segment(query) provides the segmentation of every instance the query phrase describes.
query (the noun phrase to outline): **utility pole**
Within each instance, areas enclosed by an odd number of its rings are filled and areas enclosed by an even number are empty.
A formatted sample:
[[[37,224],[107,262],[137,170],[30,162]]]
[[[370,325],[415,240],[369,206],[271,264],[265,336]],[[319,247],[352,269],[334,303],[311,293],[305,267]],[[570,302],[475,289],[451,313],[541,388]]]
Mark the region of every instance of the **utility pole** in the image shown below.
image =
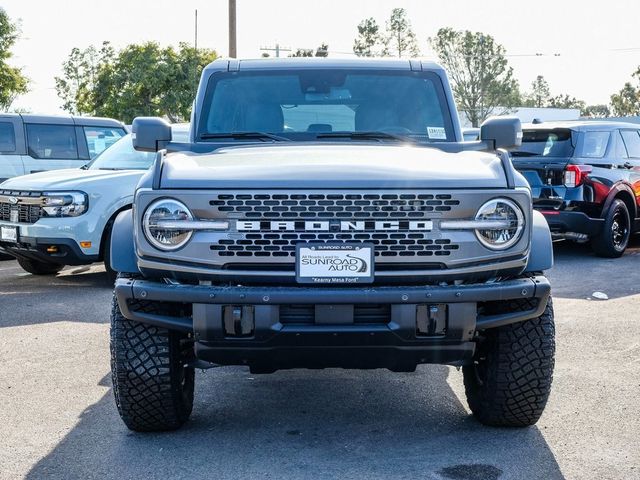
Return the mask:
[[[280,57],[280,52],[290,52],[291,50],[290,48],[286,48],[282,47],[277,43],[276,43],[275,47],[261,47],[260,50],[263,51],[274,51],[275,53],[275,57],[278,58]]]
[[[194,50],[196,62],[195,60],[194,65],[195,69],[194,76],[194,82],[193,97],[197,93],[197,89],[199,77],[198,72],[198,60],[197,62],[198,56],[198,11],[199,10],[195,9],[194,26]]]
[[[232,58],[236,58],[237,56],[236,28],[236,0],[229,0],[229,57]]]
[[[476,117],[477,123],[481,123],[484,119],[484,96],[485,62],[484,39],[485,41],[484,35],[481,34],[479,39],[480,47],[480,64],[481,62],[480,71],[480,108],[479,117],[480,118]],[[480,125],[473,125],[474,127],[478,127]]]

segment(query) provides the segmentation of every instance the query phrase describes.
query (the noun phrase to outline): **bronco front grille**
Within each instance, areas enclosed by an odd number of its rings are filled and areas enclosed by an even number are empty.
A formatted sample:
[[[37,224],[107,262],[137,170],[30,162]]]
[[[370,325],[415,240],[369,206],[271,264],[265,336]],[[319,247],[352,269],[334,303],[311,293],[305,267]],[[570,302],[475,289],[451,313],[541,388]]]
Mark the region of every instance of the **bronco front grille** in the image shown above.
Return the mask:
[[[461,246],[437,231],[410,230],[409,223],[454,215],[453,210],[460,205],[461,201],[449,193],[407,192],[328,192],[316,191],[305,193],[271,192],[241,192],[216,194],[208,203],[213,209],[213,217],[261,222],[260,231],[242,231],[218,238],[208,246],[218,257],[232,257],[244,262],[256,257],[282,258],[295,257],[296,245],[300,243],[350,242],[375,244],[375,256],[392,261],[399,261],[401,257],[418,257],[425,261],[427,257],[448,257]],[[328,222],[329,228],[323,231],[306,231],[303,222],[320,221]],[[341,221],[367,223],[367,229],[346,231],[338,227]],[[294,227],[288,229],[270,228],[270,221],[286,221]],[[398,223],[398,229],[375,229],[375,222]]]
[[[248,194],[220,194],[208,203],[218,211],[231,217],[241,217],[254,219],[295,218],[359,218],[420,218],[431,212],[447,212],[461,203],[448,194],[413,194],[407,193],[387,194],[268,194],[268,193]]]

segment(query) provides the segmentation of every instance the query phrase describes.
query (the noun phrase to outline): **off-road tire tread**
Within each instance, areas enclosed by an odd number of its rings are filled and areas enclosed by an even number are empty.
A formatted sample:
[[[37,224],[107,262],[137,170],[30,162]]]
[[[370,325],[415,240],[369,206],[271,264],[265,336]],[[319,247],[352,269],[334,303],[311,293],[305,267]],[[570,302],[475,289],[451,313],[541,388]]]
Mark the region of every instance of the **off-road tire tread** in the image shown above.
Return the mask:
[[[185,368],[185,375],[190,376],[190,391],[183,395],[182,388],[179,378],[179,369],[184,368],[180,350],[180,335],[176,332],[126,319],[122,314],[114,294],[111,317],[111,361],[112,377],[115,399],[120,416],[129,429],[142,432],[174,430],[182,426],[190,416],[193,405],[193,368]]]
[[[467,399],[471,410],[476,418],[485,425],[507,427],[523,427],[535,424],[542,414],[548,399],[552,382],[555,352],[555,331],[552,300],[550,297],[546,309],[540,317],[485,331],[484,346],[479,346],[477,354],[486,355],[487,368],[485,381],[480,385],[473,366],[463,366],[464,383]],[[506,308],[532,308],[525,302],[519,302]]]

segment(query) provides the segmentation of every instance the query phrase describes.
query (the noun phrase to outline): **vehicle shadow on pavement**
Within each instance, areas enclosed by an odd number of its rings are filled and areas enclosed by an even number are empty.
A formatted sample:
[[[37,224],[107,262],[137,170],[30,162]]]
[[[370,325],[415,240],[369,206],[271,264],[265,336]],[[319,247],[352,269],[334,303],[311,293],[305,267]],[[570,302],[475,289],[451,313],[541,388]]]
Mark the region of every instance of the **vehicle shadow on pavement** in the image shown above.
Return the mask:
[[[21,270],[15,262],[2,262],[2,268],[7,270],[0,271],[0,328],[64,321],[99,323],[108,323],[113,285],[100,267],[83,268],[77,267],[68,267],[57,276],[35,276]]]
[[[414,374],[399,374],[386,371],[306,370],[284,371],[269,375],[252,375],[241,367],[229,367],[197,373],[196,400],[192,419],[180,431],[160,434],[141,434],[128,431],[118,416],[111,391],[82,413],[78,423],[52,451],[35,465],[28,475],[30,479],[51,478],[282,478],[401,478],[479,480],[506,478],[564,478],[553,454],[538,428],[512,429],[487,428],[475,421],[461,403],[447,381],[449,374],[457,391],[461,387],[460,373],[445,366],[422,366]],[[105,386],[111,384],[108,376],[103,379]]]
[[[640,282],[634,280],[640,270],[640,234],[632,236],[628,249],[622,257],[613,259],[597,257],[588,244],[577,244],[573,242],[565,241],[554,243],[555,268],[545,272],[551,281],[553,296],[559,298],[592,299],[593,292],[601,292],[606,294],[609,299],[613,299],[640,294]]]

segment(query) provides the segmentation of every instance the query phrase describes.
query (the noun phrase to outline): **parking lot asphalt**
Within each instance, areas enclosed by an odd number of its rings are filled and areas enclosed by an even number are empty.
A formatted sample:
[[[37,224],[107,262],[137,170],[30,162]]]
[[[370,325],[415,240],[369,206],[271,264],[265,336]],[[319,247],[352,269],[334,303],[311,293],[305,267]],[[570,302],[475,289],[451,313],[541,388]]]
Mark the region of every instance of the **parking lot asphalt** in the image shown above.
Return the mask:
[[[118,417],[111,389],[108,341],[111,289],[99,265],[87,269],[67,268],[58,277],[38,278],[23,272],[14,261],[0,262],[0,478],[122,478],[267,478],[360,479],[397,478],[474,480],[479,479],[640,478],[640,239],[637,235],[625,257],[613,260],[596,258],[585,245],[556,244],[556,267],[549,273],[554,289],[557,332],[557,354],[553,390],[546,412],[536,426],[524,429],[500,429],[481,426],[470,415],[464,397],[461,372],[445,366],[422,366],[414,373],[399,374],[386,371],[305,370],[285,371],[269,375],[251,375],[246,368],[230,367],[198,372],[194,413],[183,430],[164,434],[139,434],[128,431]],[[608,300],[593,298],[594,291],[606,293]]]

